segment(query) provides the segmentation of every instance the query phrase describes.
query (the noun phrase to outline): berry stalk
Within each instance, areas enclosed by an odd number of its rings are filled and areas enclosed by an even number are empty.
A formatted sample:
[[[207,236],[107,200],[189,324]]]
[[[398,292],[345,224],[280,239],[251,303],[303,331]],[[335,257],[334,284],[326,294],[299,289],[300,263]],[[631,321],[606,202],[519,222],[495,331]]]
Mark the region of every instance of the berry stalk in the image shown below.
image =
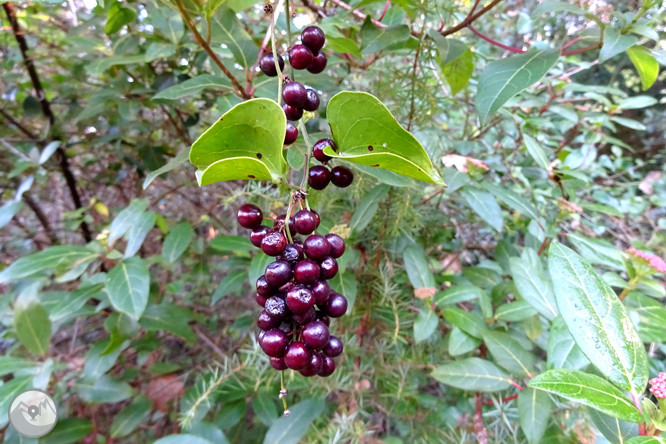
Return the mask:
[[[281,105],[282,97],[282,72],[279,65],[279,60],[276,47],[275,29],[275,25],[279,14],[279,10],[282,4],[283,0],[279,0],[278,4],[274,9],[271,18],[271,42],[273,57],[278,78],[278,94],[277,101],[278,105]]]

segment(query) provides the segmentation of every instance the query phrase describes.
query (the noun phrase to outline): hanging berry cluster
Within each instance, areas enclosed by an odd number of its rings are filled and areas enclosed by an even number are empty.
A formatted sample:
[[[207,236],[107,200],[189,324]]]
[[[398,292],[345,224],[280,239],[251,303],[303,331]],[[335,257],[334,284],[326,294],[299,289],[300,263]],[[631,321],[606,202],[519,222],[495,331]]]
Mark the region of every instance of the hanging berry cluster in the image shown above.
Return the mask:
[[[353,182],[353,172],[348,168],[344,166],[337,166],[331,169],[325,166],[332,158],[323,152],[324,148],[330,147],[337,152],[337,147],[334,141],[330,139],[321,139],[313,145],[313,157],[325,165],[316,165],[309,168],[308,175],[308,182],[309,186],[316,190],[322,190],[328,186],[329,182],[340,188],[345,188]]]
[[[250,237],[251,242],[269,256],[276,257],[275,261],[268,265],[263,276],[258,279],[256,285],[256,301],[263,309],[258,318],[258,325],[261,331],[258,337],[259,345],[270,358],[271,365],[278,370],[293,369],[308,377],[316,376],[329,377],[335,369],[335,358],[343,352],[343,343],[329,332],[330,318],[339,318],[346,313],[348,303],[344,296],[332,290],[328,282],[338,273],[337,258],[341,257],[345,250],[344,240],[336,234],[319,235],[314,233],[321,221],[316,211],[301,209],[288,222],[285,214],[274,219],[273,227],[262,225],[264,218],[260,208],[251,204],[245,204],[238,210],[238,221],[241,226],[252,230]],[[304,242],[297,237],[296,233],[307,236]],[[290,244],[287,237],[293,240]]]

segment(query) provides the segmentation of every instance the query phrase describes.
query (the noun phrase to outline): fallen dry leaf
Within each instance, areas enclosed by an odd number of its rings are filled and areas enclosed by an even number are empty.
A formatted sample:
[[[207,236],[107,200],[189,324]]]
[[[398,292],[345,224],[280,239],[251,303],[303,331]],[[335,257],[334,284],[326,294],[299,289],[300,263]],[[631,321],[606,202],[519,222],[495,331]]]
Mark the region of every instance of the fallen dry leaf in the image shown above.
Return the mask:
[[[146,390],[146,397],[154,403],[155,408],[165,413],[170,410],[168,404],[171,400],[179,398],[183,395],[184,382],[175,374],[169,374],[151,380]]]

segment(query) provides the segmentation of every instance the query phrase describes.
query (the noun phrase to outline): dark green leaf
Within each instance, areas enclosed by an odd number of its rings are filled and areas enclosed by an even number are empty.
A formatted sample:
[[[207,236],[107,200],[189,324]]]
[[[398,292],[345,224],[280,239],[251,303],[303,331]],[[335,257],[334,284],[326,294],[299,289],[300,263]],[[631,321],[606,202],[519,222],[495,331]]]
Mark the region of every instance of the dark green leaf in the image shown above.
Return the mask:
[[[211,31],[211,46],[219,48],[224,45],[230,50],[234,57],[235,61],[243,67],[249,68],[257,58],[258,54],[258,48],[246,30],[244,24],[230,8],[221,7],[215,11],[210,21]],[[281,135],[284,137],[284,130]]]
[[[422,288],[434,288],[436,284],[434,278],[427,261],[423,248],[418,245],[412,245],[404,249],[403,254],[403,258],[405,266],[410,282],[415,289]]]
[[[511,303],[500,305],[495,312],[495,319],[511,322],[522,321],[535,315],[537,312],[526,300],[519,300]]]
[[[558,311],[551,283],[544,279],[540,263],[534,264],[527,261],[525,257],[519,258],[512,257],[510,260],[510,267],[514,283],[520,294],[531,306],[548,319],[552,320],[558,315]]]
[[[125,260],[117,265],[108,273],[106,287],[109,296],[109,300],[114,308],[119,311],[126,314],[131,318],[136,320],[140,318],[147,306],[150,282],[150,277],[148,268],[145,262],[139,258],[134,257]]]
[[[361,54],[365,55],[370,54],[374,54],[381,51],[394,44],[405,41],[410,38],[410,27],[404,24],[389,26],[384,28],[380,28],[371,23],[369,19],[366,19],[361,30]]]
[[[470,208],[482,218],[487,223],[498,232],[502,232],[503,220],[501,210],[501,208],[492,194],[475,189],[466,187],[461,193]]]
[[[624,35],[617,29],[609,25],[604,28],[603,45],[599,54],[599,62],[602,63],[611,58],[627,50],[638,42],[638,37],[631,35]]]
[[[480,345],[482,341],[467,334],[457,327],[454,326],[451,330],[448,343],[449,349],[448,351],[451,356],[456,357],[470,352],[476,349]]]
[[[450,304],[455,304],[460,302],[464,302],[476,299],[480,296],[482,290],[474,285],[464,284],[460,284],[438,293],[434,296],[434,302],[440,307]]]
[[[507,375],[495,365],[488,361],[478,358],[472,357],[437,367],[432,371],[431,375],[438,381],[451,386],[465,390],[487,392],[501,391],[509,388],[511,381]]]
[[[324,410],[325,404],[323,400],[315,399],[309,399],[298,403],[289,408],[291,413],[288,417],[283,416],[274,422],[268,430],[263,441],[264,444],[273,444],[277,443],[284,444],[297,444],[301,439],[314,419],[318,418]]]
[[[477,338],[482,338],[484,333],[487,331],[487,327],[484,321],[477,315],[457,307],[448,307],[443,310],[443,314],[445,319],[452,324],[458,327],[466,333]]]
[[[115,416],[109,430],[110,436],[113,438],[122,438],[131,434],[139,425],[147,420],[152,409],[152,405],[150,401],[142,395],[133,400],[131,404],[126,407],[119,413]]]
[[[41,272],[45,270],[55,270],[56,272],[68,270],[80,263],[85,263],[99,256],[99,253],[85,247],[74,245],[61,246],[53,246],[39,252],[28,255],[19,259],[0,273],[0,284],[16,281]]]
[[[48,350],[51,337],[51,323],[48,314],[41,304],[32,301],[25,306],[17,305],[14,310],[14,323],[18,338],[27,350],[34,355],[43,356]]]
[[[122,2],[115,2],[111,4],[108,12],[107,21],[103,31],[108,35],[112,35],[119,31],[126,25],[135,21],[137,17],[137,13],[134,9],[122,7]]]
[[[177,100],[186,97],[196,95],[207,89],[218,90],[229,92],[232,91],[231,81],[227,78],[211,74],[203,74],[160,91],[152,99]]]
[[[435,331],[438,325],[438,317],[436,313],[428,308],[427,304],[424,306],[418,314],[413,326],[414,339],[417,344],[429,338]]]
[[[609,416],[599,412],[595,409],[590,409],[589,414],[594,424],[604,437],[614,444],[626,444],[631,437],[638,435],[638,425],[636,424],[623,421],[615,417]]]
[[[192,318],[192,314],[189,309],[170,304],[161,304],[159,305],[153,305],[146,310],[140,321],[140,325],[147,331],[168,331],[186,340],[190,344],[196,343],[196,336],[188,324]]]
[[[144,190],[151,184],[154,179],[161,175],[173,170],[184,163],[189,159],[189,150],[184,148],[177,156],[172,159],[166,164],[160,168],[147,174],[142,186]]]
[[[358,285],[354,274],[349,271],[345,271],[343,272],[339,272],[330,282],[332,288],[346,297],[348,304],[347,314],[352,312],[356,299],[358,290]]]
[[[546,430],[552,409],[552,403],[548,395],[541,391],[530,388],[527,388],[519,393],[517,402],[521,428],[527,438],[529,444],[539,444]]]
[[[237,251],[251,251],[256,249],[249,240],[247,236],[223,235],[224,236],[219,236],[211,240],[210,244],[210,248],[217,251],[225,253]]]
[[[162,249],[162,255],[167,263],[174,263],[185,251],[191,242],[195,234],[193,228],[187,221],[181,222],[172,229],[167,236],[164,241]]]
[[[387,197],[390,187],[384,184],[380,184],[370,190],[359,204],[350,222],[349,226],[352,231],[360,232],[369,224],[377,211],[379,203]]]
[[[535,356],[530,352],[525,349],[514,339],[509,334],[493,331],[487,331],[483,333],[483,339],[496,363],[511,373],[520,376],[526,376],[531,378],[534,371]]]
[[[90,434],[93,430],[93,425],[90,420],[81,418],[67,418],[63,419],[59,419],[53,430],[44,437],[39,440],[39,444],[71,444],[81,442],[80,440]]]

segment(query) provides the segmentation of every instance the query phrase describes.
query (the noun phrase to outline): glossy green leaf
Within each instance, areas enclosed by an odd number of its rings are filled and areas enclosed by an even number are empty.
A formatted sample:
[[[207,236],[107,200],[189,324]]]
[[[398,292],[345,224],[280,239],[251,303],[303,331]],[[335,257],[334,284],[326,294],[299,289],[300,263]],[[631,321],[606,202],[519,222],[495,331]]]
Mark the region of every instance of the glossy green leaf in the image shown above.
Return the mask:
[[[69,418],[59,419],[53,430],[44,437],[39,440],[39,444],[72,444],[81,442],[81,440],[93,431],[93,423],[88,419],[71,417]]]
[[[495,331],[487,331],[483,333],[483,339],[486,344],[491,355],[497,364],[512,374],[520,376],[526,376],[531,378],[534,371],[535,358],[534,354],[522,347],[519,342],[514,339],[508,334]]]
[[[616,28],[609,25],[604,28],[603,45],[599,54],[599,62],[603,63],[607,60],[627,50],[635,44],[637,43],[638,39],[636,36],[623,34]]]
[[[487,124],[494,113],[498,111],[500,107],[510,99],[541,79],[555,63],[559,57],[560,49],[532,50],[524,54],[515,55],[489,63],[480,76],[476,101],[476,107],[480,120],[481,125]]]
[[[447,289],[447,290],[437,293],[434,297],[434,302],[440,307],[450,304],[455,304],[461,302],[465,302],[479,298],[482,291],[481,289],[473,285],[467,284],[459,284]]]
[[[157,219],[157,214],[151,211],[143,212],[130,228],[127,235],[127,243],[124,255],[125,259],[134,256],[139,250],[148,233],[154,226]]]
[[[510,387],[511,381],[506,373],[490,362],[476,357],[472,357],[437,367],[432,371],[431,375],[440,382],[460,389],[473,391],[488,392],[501,391]]]
[[[666,309],[662,303],[652,298],[643,295],[637,292],[630,292],[625,299],[625,305],[629,308],[631,317],[635,324],[640,338],[643,342],[648,343],[656,342],[661,343],[666,342],[666,313]]]
[[[549,270],[553,282],[557,304],[560,312],[575,341],[589,360],[614,383],[620,387],[635,394],[642,393],[648,381],[647,357],[642,343],[631,321],[618,297],[596,272],[590,264],[572,250],[559,243],[552,243],[549,252]]]
[[[623,272],[625,268],[621,251],[609,242],[604,240],[586,237],[576,233],[571,233],[566,237],[574,246],[583,257],[593,264],[604,265]]]
[[[244,282],[247,278],[247,273],[243,270],[239,270],[228,273],[225,277],[221,279],[215,291],[211,297],[211,306],[216,303],[225,296],[232,294],[237,294],[243,287]]]
[[[117,403],[132,397],[134,393],[134,389],[130,385],[125,382],[115,379],[108,375],[103,375],[97,379],[92,381],[82,381],[76,384],[74,388],[82,400],[88,403]]]
[[[145,396],[139,396],[133,400],[131,404],[124,408],[121,412],[114,416],[113,421],[110,427],[109,431],[111,438],[122,438],[131,434],[139,425],[147,420],[152,409],[152,404]]]
[[[590,409],[589,414],[594,424],[604,437],[614,444],[626,444],[631,437],[638,435],[638,424],[623,421],[615,417],[609,416],[594,409]]]
[[[495,318],[498,320],[513,322],[522,321],[535,315],[537,312],[526,300],[519,300],[506,304],[500,305],[495,312]]]
[[[384,184],[382,184],[375,187],[367,193],[357,207],[355,212],[349,224],[350,229],[353,231],[360,232],[369,224],[376,213],[380,202],[386,198],[390,190],[390,187]]]
[[[148,206],[148,201],[145,199],[133,199],[128,207],[122,210],[115,218],[110,226],[107,244],[111,246],[126,233],[137,223]]]
[[[648,90],[655,82],[659,73],[659,64],[647,48],[640,46],[635,46],[628,49],[627,53],[638,73],[641,79],[643,91]]]
[[[442,67],[454,61],[463,55],[468,49],[465,43],[457,39],[449,38],[444,37],[433,29],[428,31],[428,35],[435,43],[438,53],[438,62]]]
[[[502,187],[495,185],[496,184],[485,183],[483,187],[507,206],[537,221],[541,225],[539,212],[533,204],[526,199],[519,195]]]
[[[190,160],[199,170],[197,179],[200,185],[205,185],[220,181],[243,179],[271,180],[277,182],[287,173],[288,166],[283,156],[282,149],[286,127],[286,120],[283,112],[276,102],[266,99],[253,99],[236,105],[224,115],[195,141],[190,152]]]
[[[108,35],[114,34],[122,29],[126,25],[135,21],[137,17],[137,13],[134,9],[122,7],[122,2],[113,2],[110,7],[108,12],[106,24],[103,31]]]
[[[463,54],[463,55],[441,67],[442,73],[445,77],[451,89],[451,95],[455,95],[467,86],[474,70],[474,53],[468,48]]]
[[[52,326],[48,314],[42,305],[36,302],[32,302],[24,306],[17,304],[14,310],[14,324],[18,338],[26,349],[31,353],[38,356],[44,356],[48,350],[52,332],[51,330]]]
[[[498,232],[502,232],[503,220],[500,206],[495,198],[492,194],[472,188],[465,187],[460,193],[467,203],[469,207],[494,229]]]
[[[415,289],[420,288],[434,288],[436,285],[433,274],[428,264],[423,248],[418,245],[411,245],[403,250],[403,259],[410,282]]]
[[[386,169],[407,176],[438,185],[445,185],[420,143],[396,121],[388,109],[376,97],[364,92],[343,92],[336,95],[328,102],[327,117],[335,141],[338,147],[337,154],[329,146],[324,150],[327,155],[357,163]]]
[[[330,37],[326,36],[326,44],[327,48],[340,53],[348,53],[360,58],[362,57],[358,44],[353,40],[348,38],[342,37]]]
[[[176,225],[168,234],[164,241],[162,249],[162,256],[167,263],[175,263],[185,251],[191,242],[195,234],[193,228],[186,220]]]
[[[537,164],[543,169],[548,170],[550,163],[546,154],[546,153],[537,140],[526,134],[523,134],[523,138],[528,152]]]
[[[114,267],[107,275],[106,287],[109,297],[109,301],[116,310],[126,314],[133,319],[139,319],[147,306],[150,281],[150,277],[147,265],[142,259],[134,257],[125,260]]]
[[[553,322],[549,333],[547,349],[547,361],[548,367],[556,369],[561,368],[580,370],[590,364],[589,360],[585,356],[579,347],[577,346],[562,317],[558,316]]]
[[[611,416],[635,423],[644,421],[643,416],[623,392],[601,377],[576,370],[564,369],[554,369],[536,376],[529,382],[529,387],[555,394],[570,400],[587,406],[600,411]]]
[[[162,90],[155,95],[152,99],[177,100],[186,97],[197,95],[205,90],[210,90],[232,91],[231,83],[228,78],[210,74],[203,74],[178,84]]]
[[[182,150],[182,151],[163,166],[154,171],[147,174],[142,186],[144,190],[159,176],[173,170],[184,163],[189,159],[189,150],[187,149]]]
[[[455,325],[449,334],[448,349],[449,354],[454,357],[468,353],[476,349],[480,345],[482,341],[467,334],[457,327]]]
[[[632,438],[625,443],[628,444],[666,444],[666,438],[657,437],[651,436],[652,437],[646,436],[640,436]]]
[[[16,281],[41,272],[47,270],[54,270],[56,273],[71,269],[75,264],[87,262],[94,259],[100,254],[83,246],[72,245],[62,246],[53,246],[39,252],[22,257],[1,272],[0,273],[0,284],[4,284],[12,281]]]
[[[558,311],[551,282],[545,279],[540,264],[534,264],[530,263],[523,257],[519,258],[513,257],[510,260],[510,268],[514,283],[520,294],[529,304],[541,314],[552,321],[558,315]]]
[[[479,315],[469,312],[457,307],[448,307],[443,310],[443,315],[446,320],[452,324],[460,328],[461,330],[470,335],[477,338],[482,338],[487,329],[485,322],[481,319]]]
[[[547,428],[552,409],[552,403],[549,396],[544,392],[530,388],[526,388],[519,393],[517,401],[521,428],[527,439],[529,444],[539,444]]]
[[[438,317],[436,313],[428,308],[426,303],[425,305],[418,314],[414,322],[413,329],[414,340],[417,344],[429,338],[435,331],[438,325]]]
[[[484,289],[490,290],[502,281],[501,275],[499,274],[497,270],[486,267],[479,266],[475,267],[467,267],[463,269],[463,276],[473,284]]]
[[[148,331],[166,331],[174,334],[186,340],[187,343],[191,345],[196,342],[196,335],[192,330],[188,323],[193,317],[191,311],[186,308],[171,304],[151,305],[148,309],[147,309],[139,322],[142,328]]]
[[[290,407],[290,416],[282,416],[271,425],[264,438],[263,444],[272,444],[276,443],[285,444],[297,444],[301,439],[310,425],[310,423],[320,416],[325,407],[325,401],[318,399],[309,399],[298,403]]]
[[[256,61],[258,54],[258,48],[247,31],[244,24],[232,9],[223,6],[217,9],[212,16],[210,20],[211,32],[211,46],[219,48],[223,45],[232,53],[236,62],[243,67],[249,68]],[[282,137],[285,136],[283,131]]]
[[[396,43],[403,42],[410,38],[410,30],[408,25],[401,24],[380,28],[371,23],[369,19],[366,19],[361,30],[361,54],[364,55],[377,53]]]
[[[210,245],[210,249],[223,253],[233,252],[252,251],[257,249],[254,247],[247,236],[224,235],[222,236],[218,236],[211,240]]]

